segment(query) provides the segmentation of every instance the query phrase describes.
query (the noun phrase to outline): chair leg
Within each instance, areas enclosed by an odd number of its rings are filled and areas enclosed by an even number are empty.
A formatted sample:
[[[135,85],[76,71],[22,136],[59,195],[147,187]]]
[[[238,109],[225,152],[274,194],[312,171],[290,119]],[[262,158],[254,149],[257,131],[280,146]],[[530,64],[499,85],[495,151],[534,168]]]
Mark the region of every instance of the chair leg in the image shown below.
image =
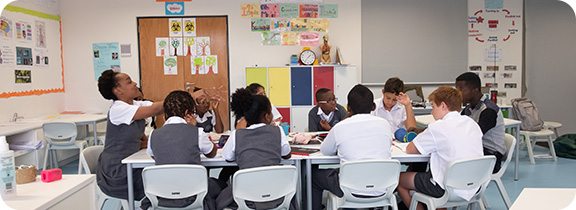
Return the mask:
[[[43,167],[43,170],[46,170],[47,168],[48,154],[49,156],[50,150],[49,146],[48,146],[45,151],[45,155]]]
[[[531,138],[530,136],[524,136],[524,140],[527,147],[527,150],[528,154],[531,164],[535,164],[534,156],[533,151],[532,143]]]
[[[504,201],[505,204],[508,210],[511,207],[512,203],[510,199],[506,189],[500,178],[496,178],[498,179],[494,179],[495,182],[497,186],[499,191],[500,191],[501,196]],[[486,206],[487,208],[487,205]]]
[[[485,196],[482,196],[481,199],[483,203],[483,204],[486,208],[490,208]]]
[[[79,152],[78,167],[78,174],[82,174],[82,163],[80,159],[80,153],[82,152],[82,148],[79,148]]]
[[[554,161],[557,161],[557,158],[553,142],[552,136],[548,136],[548,142],[551,155],[553,157]]]

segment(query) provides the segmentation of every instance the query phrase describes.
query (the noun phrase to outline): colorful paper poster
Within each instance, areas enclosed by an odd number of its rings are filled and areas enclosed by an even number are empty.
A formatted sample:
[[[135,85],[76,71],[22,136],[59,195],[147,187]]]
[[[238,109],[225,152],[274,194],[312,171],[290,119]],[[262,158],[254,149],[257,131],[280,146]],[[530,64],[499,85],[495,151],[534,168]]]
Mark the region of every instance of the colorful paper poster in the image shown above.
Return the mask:
[[[164,69],[164,75],[176,75],[178,74],[177,65],[177,58],[176,56],[172,56],[168,55],[164,57],[164,63],[163,61]]]
[[[16,47],[16,63],[17,65],[21,65],[32,66],[33,64],[32,52],[31,48],[21,47]]]
[[[300,33],[300,46],[318,46],[320,42],[320,36],[318,33],[314,32],[304,32]]]
[[[196,36],[196,19],[194,18],[185,18],[183,19],[183,23],[184,29],[183,36]]]
[[[245,3],[241,5],[241,17],[261,17],[260,4],[249,3]]]
[[[267,46],[280,45],[281,43],[281,32],[271,31],[263,31],[265,32],[261,32],[262,36],[262,44]]]
[[[299,18],[295,19],[292,19],[291,22],[291,31],[298,32],[302,32],[309,31],[309,27],[310,27],[308,23],[309,21],[309,19]]]
[[[283,4],[279,4],[280,10],[279,8],[280,13],[280,17],[285,18],[298,18],[299,16],[299,5],[294,3],[281,3]]]
[[[184,2],[165,2],[165,15],[184,15]]]
[[[1,45],[0,48],[0,65],[7,66],[11,66],[15,64],[15,55],[14,48],[10,46],[5,45]]]
[[[26,83],[30,83],[32,82],[31,77],[31,70],[15,70],[15,83],[20,84]]]
[[[116,71],[120,71],[119,47],[119,44],[116,42],[109,43],[95,43],[92,45],[93,51],[94,74],[96,81],[103,71],[111,69]]]
[[[300,4],[299,7],[300,8],[299,13],[299,17],[302,18],[318,18],[319,8],[317,4]]]
[[[281,41],[282,45],[286,46],[297,45],[299,44],[299,34],[296,32],[282,32],[281,34],[282,36]]]
[[[45,22],[41,21],[35,21],[36,40],[36,47],[41,48],[46,48],[46,31]]]
[[[182,37],[170,37],[169,48],[169,55],[174,56],[185,56],[184,52],[183,39]]]
[[[328,31],[329,23],[328,19],[309,19],[308,22],[308,26],[310,31],[321,32],[326,32]]]
[[[169,21],[169,33],[170,37],[174,37],[183,36],[182,23],[182,18],[170,18]]]
[[[197,50],[195,49],[197,48],[196,41],[195,37],[184,37],[183,42],[184,46],[184,50],[185,56],[194,56],[195,58]]]
[[[217,55],[207,55],[209,56],[205,56],[205,67],[204,67],[207,72],[207,73],[211,72],[214,74],[218,74],[218,60]]]
[[[210,42],[210,37],[196,37],[196,56],[202,56],[211,55]]]
[[[252,18],[251,21],[251,30],[254,31],[269,31],[270,29],[271,19],[265,18]]]
[[[262,4],[261,6],[260,4],[261,10],[261,17],[264,18],[275,18],[280,16],[279,7],[279,5],[277,4]]]
[[[320,7],[320,18],[337,18],[338,16],[338,5],[336,4],[321,4]]]
[[[165,37],[157,37],[156,40],[156,56],[160,56],[163,57],[168,54],[169,50],[169,38]]]
[[[45,67],[49,66],[48,50],[43,48],[36,48],[33,50],[34,60],[34,66]]]
[[[196,57],[191,57],[191,62],[192,66],[191,67],[191,71],[192,75],[201,74],[207,74],[207,71],[205,67],[205,56],[200,56]]]
[[[11,39],[14,30],[13,28],[12,21],[9,19],[3,16],[1,16],[0,19],[0,38],[9,39]]]
[[[291,21],[290,19],[272,19],[270,31],[279,32],[289,31],[290,29],[291,23],[290,25]]]
[[[16,34],[17,40],[24,41],[32,41],[32,27],[29,23],[21,21],[17,21],[15,25],[16,25]]]

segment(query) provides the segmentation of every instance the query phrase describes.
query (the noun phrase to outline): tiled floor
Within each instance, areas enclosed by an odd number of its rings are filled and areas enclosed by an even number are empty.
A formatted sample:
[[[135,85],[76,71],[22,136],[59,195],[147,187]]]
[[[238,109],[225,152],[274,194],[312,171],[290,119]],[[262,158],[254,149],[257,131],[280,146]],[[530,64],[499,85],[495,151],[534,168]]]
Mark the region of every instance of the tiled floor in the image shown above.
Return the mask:
[[[514,162],[511,162],[506,172],[502,178],[502,180],[508,192],[512,203],[518,196],[523,188],[529,187],[532,188],[576,188],[576,179],[574,175],[576,174],[576,160],[570,159],[560,158],[559,157],[557,163],[550,159],[537,159],[535,165],[530,164],[526,155],[526,151],[521,150],[520,155],[519,175],[520,181],[513,181]],[[490,184],[486,192],[486,196],[489,204],[489,209],[498,210],[506,209],[495,184]],[[77,173],[77,161],[62,167],[64,173],[73,174]],[[537,147],[535,151],[547,151],[543,148]],[[106,205],[104,209],[110,209]],[[545,202],[553,202],[551,201],[542,201]]]

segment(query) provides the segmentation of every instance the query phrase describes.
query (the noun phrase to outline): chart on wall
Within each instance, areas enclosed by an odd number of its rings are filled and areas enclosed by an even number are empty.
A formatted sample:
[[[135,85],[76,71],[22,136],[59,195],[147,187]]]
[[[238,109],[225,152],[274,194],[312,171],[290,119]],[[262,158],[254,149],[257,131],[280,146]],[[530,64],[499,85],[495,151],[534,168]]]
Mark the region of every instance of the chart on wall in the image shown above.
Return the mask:
[[[38,95],[50,93],[63,92],[63,71],[61,66],[60,17],[56,15],[17,6],[9,5],[3,11],[0,19],[0,98],[4,98],[33,95]]]
[[[523,48],[523,0],[468,0],[468,59],[469,71],[478,74],[482,82],[482,86],[486,86],[498,91],[498,104],[510,104],[510,100],[521,97],[522,92]]]

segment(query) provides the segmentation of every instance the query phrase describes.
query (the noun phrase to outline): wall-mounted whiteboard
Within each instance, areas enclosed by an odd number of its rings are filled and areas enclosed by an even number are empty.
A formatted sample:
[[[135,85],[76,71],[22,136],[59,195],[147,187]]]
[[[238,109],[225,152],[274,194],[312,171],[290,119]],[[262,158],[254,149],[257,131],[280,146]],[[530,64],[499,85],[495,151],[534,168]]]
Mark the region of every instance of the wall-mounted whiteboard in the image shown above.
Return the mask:
[[[33,95],[39,95],[64,91],[64,81],[61,54],[60,17],[56,15],[46,13],[21,7],[9,5],[2,12],[0,19],[0,98],[4,98]]]

